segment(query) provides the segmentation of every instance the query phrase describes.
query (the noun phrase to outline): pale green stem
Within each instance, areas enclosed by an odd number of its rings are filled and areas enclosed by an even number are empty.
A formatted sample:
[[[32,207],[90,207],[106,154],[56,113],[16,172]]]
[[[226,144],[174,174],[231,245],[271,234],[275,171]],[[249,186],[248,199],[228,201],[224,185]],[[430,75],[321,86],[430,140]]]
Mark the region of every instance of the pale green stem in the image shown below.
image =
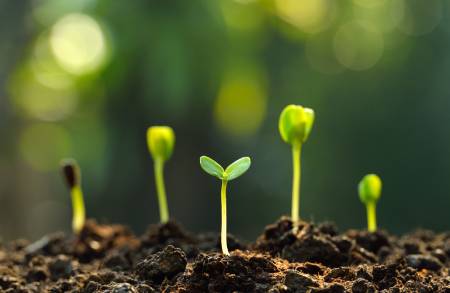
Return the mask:
[[[299,218],[300,200],[300,192],[301,170],[301,144],[294,144],[292,149],[293,169],[293,173],[292,196],[292,205],[291,218],[294,223],[298,222]]]
[[[366,203],[367,215],[367,219],[368,231],[374,233],[372,232],[376,232],[377,228],[376,217],[376,202]]]
[[[71,190],[71,195],[73,211],[72,228],[74,233],[77,234],[83,229],[85,222],[85,209],[83,195],[82,191],[80,186],[74,186]]]
[[[154,169],[156,186],[159,206],[160,216],[160,221],[163,223],[167,223],[169,219],[169,213],[168,208],[165,188],[164,181],[163,168],[164,170],[164,161],[161,159],[156,159],[154,162]]]
[[[221,210],[222,214],[221,221],[222,221],[221,226],[221,243],[222,251],[224,255],[230,255],[227,245],[227,213],[226,198],[226,194],[227,180],[222,180],[221,193]]]

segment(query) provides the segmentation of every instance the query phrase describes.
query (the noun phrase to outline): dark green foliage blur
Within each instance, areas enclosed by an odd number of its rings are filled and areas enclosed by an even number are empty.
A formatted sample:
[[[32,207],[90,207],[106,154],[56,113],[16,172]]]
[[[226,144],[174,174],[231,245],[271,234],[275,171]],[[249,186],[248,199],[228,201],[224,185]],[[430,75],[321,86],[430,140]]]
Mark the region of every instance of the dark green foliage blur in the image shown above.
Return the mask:
[[[383,193],[378,203],[378,225],[396,234],[421,227],[437,230],[450,230],[450,7],[448,2],[437,0],[267,0],[123,1],[101,0],[64,1],[12,1],[0,0],[0,239],[23,237],[35,239],[46,233],[70,229],[70,198],[59,172],[59,160],[64,157],[76,157],[82,169],[87,215],[100,221],[128,224],[138,233],[159,219],[152,163],[146,144],[146,129],[152,125],[170,125],[175,130],[176,140],[173,156],[164,166],[170,215],[192,231],[220,231],[220,190],[216,179],[204,173],[199,166],[199,156],[207,155],[226,165],[243,156],[252,156],[252,168],[229,188],[228,207],[229,232],[250,240],[260,233],[265,225],[290,212],[292,153],[278,133],[278,116],[286,104],[300,104],[314,109],[316,114],[314,127],[302,153],[301,215],[304,219],[317,221],[332,220],[342,229],[366,227],[365,210],[357,195],[357,183],[366,173],[378,173],[383,181]]]

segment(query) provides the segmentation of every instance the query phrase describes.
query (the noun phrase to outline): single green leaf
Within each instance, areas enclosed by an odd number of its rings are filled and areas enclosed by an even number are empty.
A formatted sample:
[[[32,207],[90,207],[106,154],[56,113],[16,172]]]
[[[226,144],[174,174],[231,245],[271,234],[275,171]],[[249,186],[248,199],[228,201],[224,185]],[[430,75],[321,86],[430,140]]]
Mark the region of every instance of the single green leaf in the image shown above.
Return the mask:
[[[229,181],[234,179],[240,176],[246,172],[249,168],[251,164],[251,160],[250,157],[244,157],[237,160],[228,166],[225,171],[226,175],[226,179]]]
[[[207,173],[216,177],[220,179],[224,179],[224,170],[222,166],[214,160],[209,157],[205,156],[201,156],[200,159],[200,164],[203,170]]]

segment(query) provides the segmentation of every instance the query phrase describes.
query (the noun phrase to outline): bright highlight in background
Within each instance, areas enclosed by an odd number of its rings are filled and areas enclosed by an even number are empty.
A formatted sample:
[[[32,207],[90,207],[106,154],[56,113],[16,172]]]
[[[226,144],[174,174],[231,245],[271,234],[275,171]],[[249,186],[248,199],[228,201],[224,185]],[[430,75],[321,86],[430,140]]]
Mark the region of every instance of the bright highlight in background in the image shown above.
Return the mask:
[[[374,27],[366,23],[354,21],[340,27],[335,36],[334,41],[334,48],[337,60],[344,66],[350,69],[358,71],[366,70],[374,66],[382,56],[384,48],[384,43],[382,34]]]
[[[75,92],[71,89],[57,89],[46,86],[37,80],[33,78],[34,76],[30,70],[24,70],[19,72],[13,81],[10,88],[11,95],[10,96],[12,103],[20,113],[26,116],[46,121],[56,121],[64,119],[75,111],[78,102],[78,98]],[[39,74],[44,74],[44,71],[40,71]],[[54,77],[49,75],[49,79]]]
[[[85,74],[93,71],[99,68],[105,60],[107,49],[106,39],[103,31],[99,24],[90,16],[83,14],[69,14],[60,19],[52,28],[49,40],[52,51],[57,61],[63,69],[71,73],[77,75]]]
[[[223,131],[232,136],[244,136],[254,134],[259,128],[265,116],[267,99],[266,93],[261,81],[257,78],[238,74],[239,75],[224,80],[219,92],[215,105],[215,109],[214,113],[216,122]]]
[[[333,18],[334,10],[333,2],[326,0],[276,0],[275,2],[277,11],[280,17],[287,22],[295,26],[306,33],[316,33],[325,29],[331,22]]]

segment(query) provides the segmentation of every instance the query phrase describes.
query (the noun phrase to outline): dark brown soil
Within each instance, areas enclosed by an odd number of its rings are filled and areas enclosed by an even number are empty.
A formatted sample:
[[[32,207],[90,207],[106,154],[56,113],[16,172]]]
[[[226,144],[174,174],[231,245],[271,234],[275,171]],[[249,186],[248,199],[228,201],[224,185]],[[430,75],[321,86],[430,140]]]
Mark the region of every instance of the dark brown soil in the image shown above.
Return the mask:
[[[173,222],[162,225],[152,225],[144,235],[137,237],[126,227],[119,225],[100,225],[93,221],[89,221],[79,237],[61,234],[48,235],[33,244],[21,239],[0,246],[0,292],[109,292],[113,293],[154,292],[355,292],[450,292],[450,233],[435,234],[429,231],[420,231],[401,237],[392,236],[383,231],[372,233],[353,230],[338,234],[335,227],[328,223],[316,225],[304,222],[295,229],[289,219],[283,218],[274,224],[267,226],[262,235],[253,243],[241,243],[230,235],[228,244],[232,256],[223,256],[220,252],[218,234],[192,235]]]

